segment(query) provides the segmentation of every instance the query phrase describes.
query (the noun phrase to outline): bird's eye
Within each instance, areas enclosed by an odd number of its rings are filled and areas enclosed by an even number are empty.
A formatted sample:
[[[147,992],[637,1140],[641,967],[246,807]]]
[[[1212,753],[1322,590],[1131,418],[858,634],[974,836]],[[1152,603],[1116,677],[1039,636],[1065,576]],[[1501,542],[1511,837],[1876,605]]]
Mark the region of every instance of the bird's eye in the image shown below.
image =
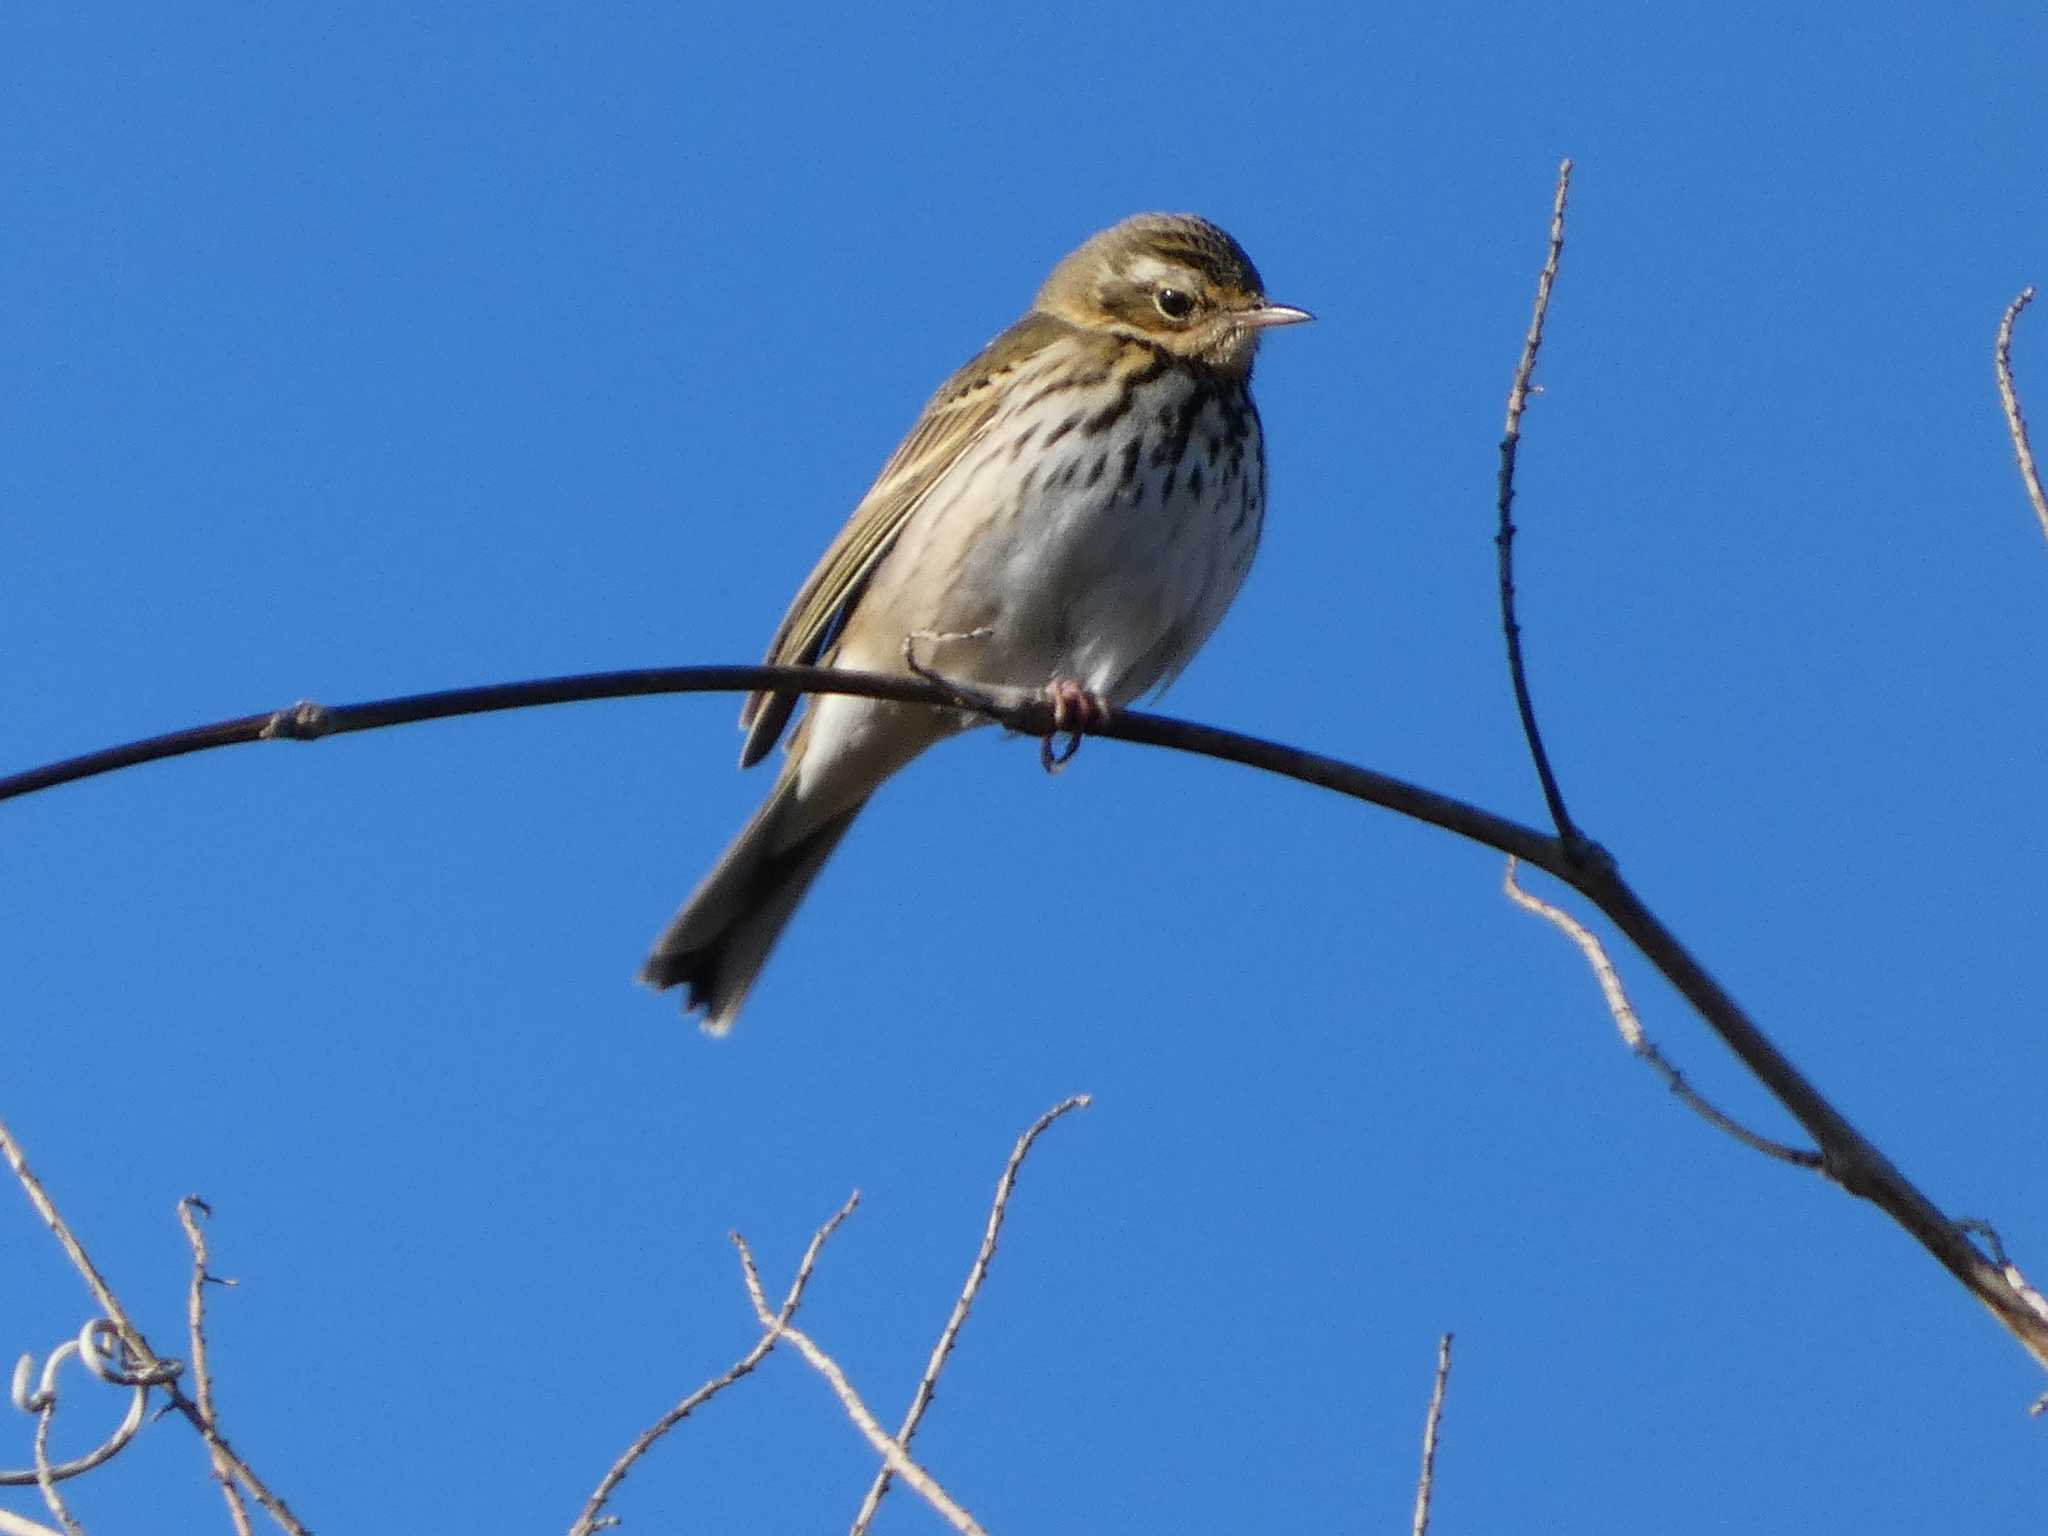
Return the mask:
[[[1168,287],[1159,289],[1155,297],[1155,304],[1162,315],[1173,320],[1185,320],[1193,311],[1196,305],[1193,296],[1183,290]]]

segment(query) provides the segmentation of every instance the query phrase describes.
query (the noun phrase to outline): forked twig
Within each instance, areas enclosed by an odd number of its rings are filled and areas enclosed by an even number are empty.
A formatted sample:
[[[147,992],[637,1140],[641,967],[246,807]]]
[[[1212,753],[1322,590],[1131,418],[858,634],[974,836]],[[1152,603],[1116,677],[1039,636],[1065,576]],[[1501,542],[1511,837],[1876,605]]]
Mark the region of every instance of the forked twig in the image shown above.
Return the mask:
[[[787,1338],[831,1387],[855,1425],[900,1479],[919,1493],[962,1536],[987,1536],[986,1532],[961,1505],[882,1428],[836,1362],[803,1331],[769,1311],[755,1262],[745,1239],[738,1232],[731,1235],[738,1252],[749,1297],[759,1319],[775,1339]]]
[[[2005,309],[1996,337],[1994,359],[2000,398],[2024,487],[2042,528],[2044,536],[2048,536],[2048,497],[2034,459],[2011,367],[2011,344],[2016,319],[2035,298],[2035,288],[2029,284]]]
[[[1452,1335],[1448,1332],[1440,1336],[1438,1355],[1432,1392],[1427,1412],[1420,1470],[1411,1529],[1413,1536],[1426,1536],[1433,1496],[1434,1468],[1439,1432],[1451,1362]]]
[[[673,1406],[644,1431],[605,1473],[570,1531],[570,1536],[587,1536],[598,1528],[604,1506],[634,1465],[653,1445],[702,1405],[751,1372],[766,1358],[797,1310],[825,1242],[859,1205],[858,1190],[815,1232],[804,1253],[781,1307],[753,1347],[719,1376],[708,1381]]]
[[[1697,1093],[1645,1033],[1616,971],[1599,938],[1566,911],[1531,894],[1518,883],[1516,862],[1510,858],[1505,869],[1504,891],[1516,905],[1549,921],[1579,948],[1595,977],[1612,1018],[1627,1048],[1656,1072],[1675,1096],[1706,1120],[1755,1151],[1806,1169],[1818,1170],[1824,1165],[1820,1153],[1790,1147],[1750,1131]]]
[[[1019,1138],[1001,1174],[978,1253],[914,1393],[913,1400],[895,1438],[898,1444],[907,1448],[935,1393],[937,1381],[989,1270],[1019,1170],[1035,1142],[1058,1119],[1091,1103],[1089,1095],[1072,1096],[1041,1115]],[[894,1475],[886,1462],[878,1471],[850,1528],[849,1536],[865,1536]]]

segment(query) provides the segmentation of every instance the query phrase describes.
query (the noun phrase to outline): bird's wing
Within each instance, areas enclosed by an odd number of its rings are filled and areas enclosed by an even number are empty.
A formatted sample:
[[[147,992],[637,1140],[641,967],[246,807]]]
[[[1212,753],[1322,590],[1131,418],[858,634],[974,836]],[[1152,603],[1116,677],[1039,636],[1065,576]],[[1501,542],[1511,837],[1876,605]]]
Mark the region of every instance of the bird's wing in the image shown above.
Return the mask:
[[[934,487],[989,426],[1012,376],[1054,338],[1072,329],[1065,322],[1034,312],[1010,327],[941,386],[795,597],[764,657],[768,665],[808,665],[817,661],[843,626],[872,573],[887,554],[905,525]],[[798,695],[756,691],[745,699],[739,722],[747,733],[740,766],[752,766],[771,750],[796,706]]]

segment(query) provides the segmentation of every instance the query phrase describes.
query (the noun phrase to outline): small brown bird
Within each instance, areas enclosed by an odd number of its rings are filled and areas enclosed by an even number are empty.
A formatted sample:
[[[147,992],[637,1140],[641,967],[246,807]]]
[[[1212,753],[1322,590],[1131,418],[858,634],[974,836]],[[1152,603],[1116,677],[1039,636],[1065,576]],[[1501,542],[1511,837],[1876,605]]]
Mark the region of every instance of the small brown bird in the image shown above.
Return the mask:
[[[1056,266],[1030,310],[939,389],[794,599],[767,652],[767,662],[905,673],[907,639],[916,635],[918,664],[972,686],[1045,688],[1063,717],[1083,724],[1172,681],[1215,627],[1236,595],[1259,543],[1266,494],[1262,428],[1248,385],[1263,331],[1311,319],[1306,310],[1268,303],[1255,265],[1230,235],[1198,216],[1145,214],[1097,234]],[[800,899],[874,790],[927,747],[976,723],[964,712],[823,694],[810,703],[768,798],[654,945],[641,977],[654,988],[687,987],[685,1010],[704,1009],[706,1030],[725,1033]],[[794,695],[755,693],[744,702],[742,768],[758,762],[776,743],[798,702]]]

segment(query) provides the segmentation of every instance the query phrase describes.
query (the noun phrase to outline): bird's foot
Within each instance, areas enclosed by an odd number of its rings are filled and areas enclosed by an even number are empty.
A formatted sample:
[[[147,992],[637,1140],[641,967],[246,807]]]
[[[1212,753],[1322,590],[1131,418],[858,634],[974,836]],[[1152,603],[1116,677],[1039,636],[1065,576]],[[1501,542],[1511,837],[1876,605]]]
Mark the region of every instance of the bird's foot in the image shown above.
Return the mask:
[[[1047,773],[1059,773],[1075,756],[1085,735],[1108,722],[1112,708],[1101,695],[1091,692],[1075,679],[1056,678],[1044,688],[1044,696],[1053,711],[1053,729],[1042,738],[1041,763]],[[1067,738],[1063,747],[1061,737]]]

